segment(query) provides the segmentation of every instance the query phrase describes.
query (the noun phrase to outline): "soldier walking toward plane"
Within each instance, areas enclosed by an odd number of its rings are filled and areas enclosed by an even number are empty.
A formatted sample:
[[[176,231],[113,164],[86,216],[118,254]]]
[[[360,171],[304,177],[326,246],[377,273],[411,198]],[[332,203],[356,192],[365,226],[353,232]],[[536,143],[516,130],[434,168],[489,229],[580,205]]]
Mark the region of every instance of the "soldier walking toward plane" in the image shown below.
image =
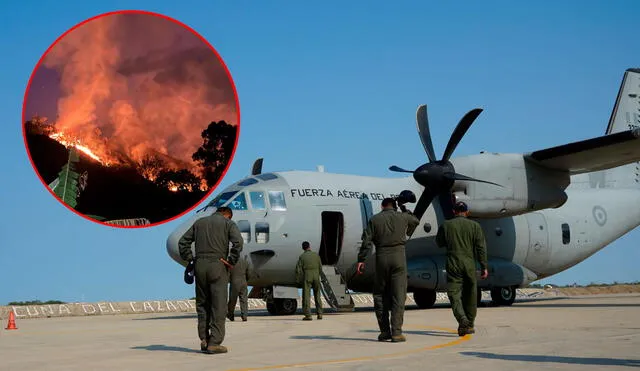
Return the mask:
[[[391,198],[385,198],[382,202],[382,211],[372,217],[363,233],[362,242],[358,256],[357,274],[362,274],[366,257],[371,248],[370,243],[375,244],[375,273],[373,293],[375,311],[380,331],[379,341],[391,340],[393,342],[403,342],[407,340],[402,333],[402,329],[407,289],[407,269],[405,249],[406,236],[411,235],[420,222],[417,218],[401,204],[402,213],[397,212],[396,201]],[[391,322],[389,318],[389,310],[391,314]]]
[[[239,258],[243,245],[243,240],[237,226],[232,220],[232,211],[227,207],[220,207],[211,215],[197,219],[179,240],[179,252],[182,259],[189,262],[194,261],[196,304],[198,335],[201,341],[201,351],[209,353],[227,353],[227,348],[221,345],[225,336],[225,319],[227,311],[227,287],[229,279],[228,269],[233,269]],[[195,261],[192,253],[191,245],[195,241]],[[232,247],[228,249],[231,241]]]
[[[249,265],[246,254],[245,257],[239,259],[237,263],[230,272],[230,280],[229,295],[228,312],[227,317],[230,321],[234,321],[234,313],[238,297],[240,298],[240,308],[242,321],[247,321],[248,309],[248,291],[249,269]]]
[[[479,223],[468,218],[468,206],[463,202],[458,202],[454,207],[455,217],[444,222],[439,228],[436,238],[436,245],[447,248],[447,260],[446,267],[448,287],[448,295],[454,316],[459,324],[458,331],[459,336],[475,333],[474,326],[477,310],[477,292],[476,261],[480,263],[481,273],[481,279],[486,279],[488,275],[486,245],[485,236]]]
[[[303,311],[304,315],[303,320],[312,320],[310,308],[310,291],[313,290],[317,316],[318,321],[322,319],[323,311],[320,290],[320,273],[322,269],[322,264],[320,256],[310,249],[310,243],[304,240],[302,247],[304,251],[300,256],[297,263],[295,271],[296,276],[296,280],[303,288],[302,298],[303,304]]]

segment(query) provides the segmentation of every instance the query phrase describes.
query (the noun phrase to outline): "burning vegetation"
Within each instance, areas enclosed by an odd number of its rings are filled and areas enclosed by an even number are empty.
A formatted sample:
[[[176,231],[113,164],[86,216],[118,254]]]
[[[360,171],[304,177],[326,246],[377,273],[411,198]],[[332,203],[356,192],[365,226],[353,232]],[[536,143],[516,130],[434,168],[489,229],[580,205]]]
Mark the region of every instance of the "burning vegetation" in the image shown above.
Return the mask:
[[[66,180],[60,169],[70,168],[77,172],[83,182],[81,189],[77,192],[78,202],[65,200],[68,205],[82,211],[86,214],[107,215],[112,218],[136,217],[141,213],[146,216],[158,211],[158,205],[169,204],[174,201],[167,201],[167,195],[162,196],[162,189],[169,193],[186,195],[177,204],[188,201],[189,205],[176,206],[173,215],[167,215],[164,209],[162,217],[147,217],[153,222],[171,217],[198,202],[210,188],[216,184],[229,161],[236,141],[237,128],[223,121],[210,123],[208,127],[201,132],[202,144],[192,155],[192,163],[188,163],[151,151],[142,155],[140,161],[136,161],[110,147],[108,140],[102,140],[96,145],[81,140],[71,134],[57,131],[54,123],[50,124],[46,118],[36,116],[25,123],[29,151],[36,168],[47,184],[58,184],[59,179]],[[139,206],[142,199],[146,197],[151,211],[136,210],[137,214],[117,212],[127,204]],[[42,146],[48,141],[64,148],[63,152],[50,153],[54,147],[50,145]],[[115,182],[124,190],[116,191],[117,195],[113,194]],[[70,166],[71,157],[77,157],[77,165]],[[114,212],[104,212],[107,203]],[[159,191],[150,191],[152,186]]]
[[[102,140],[97,142],[84,142],[71,134],[56,131],[55,126],[48,123],[47,118],[35,116],[30,120],[26,122],[27,130],[30,135],[44,135],[68,148],[72,148],[103,166],[108,167],[131,167],[136,169],[142,177],[159,186],[174,192],[189,192],[200,191],[205,192],[216,183],[218,178],[221,173],[220,169],[225,167],[230,157],[235,141],[235,130],[223,121],[218,123],[214,122],[201,135],[205,143],[191,156],[193,160],[192,165],[162,154],[150,152],[143,155],[140,161],[136,161],[127,157],[127,156],[109,148],[108,141]],[[195,173],[188,169],[195,163],[197,167]]]

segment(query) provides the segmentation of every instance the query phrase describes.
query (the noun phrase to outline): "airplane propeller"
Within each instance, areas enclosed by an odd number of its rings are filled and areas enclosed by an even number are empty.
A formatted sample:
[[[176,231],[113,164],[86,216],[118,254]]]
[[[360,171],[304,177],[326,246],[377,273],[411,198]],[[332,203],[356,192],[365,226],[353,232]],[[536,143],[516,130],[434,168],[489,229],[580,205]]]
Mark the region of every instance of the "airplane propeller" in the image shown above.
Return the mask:
[[[415,216],[420,219],[434,199],[438,196],[440,206],[446,219],[452,217],[453,207],[453,201],[449,192],[456,180],[482,182],[502,187],[501,185],[456,173],[454,166],[449,160],[462,138],[482,111],[480,108],[473,109],[464,115],[454,130],[447,145],[442,159],[437,160],[430,135],[426,105],[419,105],[416,114],[416,120],[418,132],[429,161],[412,171],[403,169],[397,166],[390,166],[389,171],[411,173],[416,181],[425,188],[418,201],[414,211]]]

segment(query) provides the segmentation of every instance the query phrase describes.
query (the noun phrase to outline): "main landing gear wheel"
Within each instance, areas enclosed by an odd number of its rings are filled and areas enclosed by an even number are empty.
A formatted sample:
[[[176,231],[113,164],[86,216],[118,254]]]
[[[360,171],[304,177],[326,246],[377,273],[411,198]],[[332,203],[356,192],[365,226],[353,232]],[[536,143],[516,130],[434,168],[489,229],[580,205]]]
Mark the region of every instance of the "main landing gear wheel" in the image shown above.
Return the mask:
[[[491,289],[491,297],[493,302],[498,305],[503,306],[510,306],[514,303],[516,296],[516,287],[500,287]]]
[[[273,301],[266,304],[267,310],[271,315],[291,315],[296,313],[297,307],[297,299],[281,299],[273,299]]]
[[[433,290],[428,290],[422,289],[420,290],[415,290],[413,293],[413,297],[415,302],[420,309],[425,309],[433,307],[436,301],[437,297],[437,293]]]

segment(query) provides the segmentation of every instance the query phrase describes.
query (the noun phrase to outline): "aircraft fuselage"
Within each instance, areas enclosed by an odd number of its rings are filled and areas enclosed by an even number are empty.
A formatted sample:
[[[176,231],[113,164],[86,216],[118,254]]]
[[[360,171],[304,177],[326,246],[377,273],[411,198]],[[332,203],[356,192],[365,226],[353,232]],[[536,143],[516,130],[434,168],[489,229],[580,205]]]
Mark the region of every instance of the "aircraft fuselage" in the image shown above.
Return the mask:
[[[363,229],[369,217],[380,210],[382,198],[391,197],[406,189],[418,194],[424,189],[411,178],[379,178],[305,171],[293,171],[262,174],[273,179],[263,180],[259,176],[247,178],[225,189],[208,206],[182,225],[169,237],[167,248],[172,258],[184,266],[177,252],[177,241],[194,219],[212,213],[216,206],[227,206],[233,208],[233,219],[238,225],[246,241],[242,253],[249,256],[252,267],[250,286],[295,285],[294,269],[304,241],[309,241],[313,250],[319,253],[325,265],[334,265],[345,279],[350,289],[363,292],[371,292],[373,280],[373,256],[367,258],[365,274],[355,277],[355,266]],[[640,205],[640,189],[573,189],[567,189],[568,201],[560,207],[500,218],[477,219],[484,231],[487,243],[490,271],[489,279],[478,281],[481,288],[504,287],[522,287],[533,281],[553,275],[577,264],[640,224],[640,208],[631,208],[627,205]],[[431,205],[421,219],[420,224],[406,245],[409,281],[409,291],[424,289],[446,291],[445,251],[434,244],[440,218]]]

